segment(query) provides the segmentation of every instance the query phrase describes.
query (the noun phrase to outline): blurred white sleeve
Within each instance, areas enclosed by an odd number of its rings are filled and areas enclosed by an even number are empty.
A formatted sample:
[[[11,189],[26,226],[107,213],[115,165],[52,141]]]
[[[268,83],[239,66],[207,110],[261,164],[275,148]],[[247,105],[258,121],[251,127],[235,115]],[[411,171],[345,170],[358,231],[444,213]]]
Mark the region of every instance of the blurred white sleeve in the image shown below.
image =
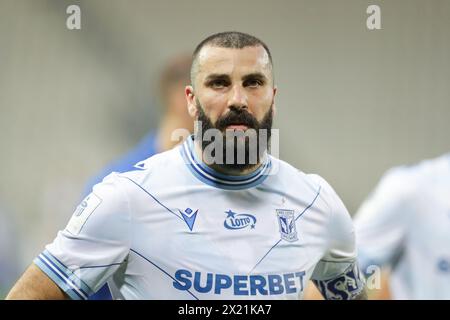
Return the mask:
[[[355,226],[356,240],[358,251],[358,257],[363,271],[366,271],[368,266],[375,265],[379,267],[392,265],[401,254],[403,249],[403,239],[404,239],[408,216],[410,217],[411,205],[408,199],[414,185],[404,169],[391,169],[382,178],[372,194],[363,203],[357,213],[354,220]]]

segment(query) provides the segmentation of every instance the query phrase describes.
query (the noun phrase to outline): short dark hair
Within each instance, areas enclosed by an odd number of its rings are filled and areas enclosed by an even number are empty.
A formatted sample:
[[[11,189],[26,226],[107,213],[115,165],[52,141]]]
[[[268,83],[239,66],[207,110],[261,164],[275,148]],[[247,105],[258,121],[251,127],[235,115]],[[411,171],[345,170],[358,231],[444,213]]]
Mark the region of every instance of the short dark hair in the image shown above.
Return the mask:
[[[208,37],[199,43],[195,49],[193,53],[191,71],[190,75],[192,86],[194,83],[195,73],[195,69],[197,65],[197,61],[198,55],[202,48],[208,45],[217,47],[243,49],[241,48],[250,47],[261,46],[264,48],[268,55],[271,67],[273,65],[271,53],[268,47],[264,42],[257,38],[251,35],[245,33],[234,31],[227,32],[223,32],[214,34]]]
[[[192,62],[192,54],[184,52],[172,57],[166,63],[163,67],[159,79],[159,95],[164,105],[167,103],[168,95],[170,95],[170,90],[175,86],[182,84],[183,86],[189,83],[190,79],[190,70]]]

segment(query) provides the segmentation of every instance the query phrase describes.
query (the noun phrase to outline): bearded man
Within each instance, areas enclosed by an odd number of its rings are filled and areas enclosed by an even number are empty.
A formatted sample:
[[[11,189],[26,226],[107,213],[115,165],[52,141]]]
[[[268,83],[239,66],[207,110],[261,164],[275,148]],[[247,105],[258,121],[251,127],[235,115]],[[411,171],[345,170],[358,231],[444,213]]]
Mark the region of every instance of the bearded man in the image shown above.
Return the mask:
[[[268,47],[256,37],[238,32],[224,32],[210,36],[200,43],[194,51],[191,72],[191,84],[185,88],[189,114],[198,122],[197,131],[181,145],[137,163],[132,171],[111,174],[98,184],[76,210],[67,226],[37,258],[11,291],[8,298],[53,299],[62,298],[85,299],[108,281],[115,285],[114,299],[302,299],[307,280],[312,280],[326,299],[360,299],[366,297],[364,281],[357,265],[354,235],[351,219],[343,203],[326,181],[317,175],[308,175],[269,154],[268,148],[277,91],[274,82],[272,58]]]

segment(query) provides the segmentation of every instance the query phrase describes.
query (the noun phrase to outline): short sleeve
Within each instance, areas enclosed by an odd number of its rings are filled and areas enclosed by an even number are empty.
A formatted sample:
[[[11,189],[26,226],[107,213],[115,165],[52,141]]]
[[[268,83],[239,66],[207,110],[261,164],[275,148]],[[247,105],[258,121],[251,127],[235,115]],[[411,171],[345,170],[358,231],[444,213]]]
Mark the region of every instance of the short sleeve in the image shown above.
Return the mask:
[[[390,265],[401,255],[403,248],[403,241],[405,234],[408,219],[411,206],[408,195],[413,187],[413,183],[405,176],[405,172],[400,169],[393,169],[383,176],[375,190],[361,206],[357,212],[355,218],[355,227],[359,259],[364,270],[371,265],[375,265],[379,266]]]
[[[319,290],[326,299],[338,299],[342,300],[351,299],[360,294],[364,288],[364,278],[359,269],[357,261],[354,230],[352,220],[345,206],[339,197],[331,187],[322,178],[321,185],[321,192],[322,198],[329,208],[330,212],[327,231],[328,243],[327,249],[324,255],[315,268],[311,278]]]
[[[87,196],[77,208],[65,229],[59,232],[56,238],[33,262],[45,273],[72,299],[86,299],[95,292],[125,263],[129,252],[131,239],[130,228],[131,222],[127,197],[120,184],[119,178],[113,173],[107,177],[100,183],[94,186],[92,193]]]

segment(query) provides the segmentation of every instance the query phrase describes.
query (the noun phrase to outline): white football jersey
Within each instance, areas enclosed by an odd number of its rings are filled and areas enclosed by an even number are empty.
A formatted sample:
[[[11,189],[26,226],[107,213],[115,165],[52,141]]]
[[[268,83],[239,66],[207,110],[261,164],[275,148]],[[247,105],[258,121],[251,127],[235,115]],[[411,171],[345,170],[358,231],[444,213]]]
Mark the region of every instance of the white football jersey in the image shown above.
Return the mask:
[[[174,149],[154,156],[137,164],[136,170],[123,173],[112,173],[93,188],[93,192],[78,206],[67,226],[34,262],[73,299],[85,299],[107,283],[114,287],[113,295],[118,299],[301,299],[308,280],[312,279],[328,299],[349,299],[359,294],[365,285],[357,267],[352,221],[342,202],[329,185],[317,175],[306,175],[284,162],[268,155],[257,171],[245,176],[229,176],[218,173],[200,161],[193,150],[194,143],[192,137]]]
[[[391,267],[390,282],[390,288],[393,299],[450,299],[450,154],[435,159],[424,161],[417,165],[409,167],[400,167],[389,170],[384,176],[373,193],[362,205],[355,217],[356,236],[361,268],[365,270],[370,265]]]

